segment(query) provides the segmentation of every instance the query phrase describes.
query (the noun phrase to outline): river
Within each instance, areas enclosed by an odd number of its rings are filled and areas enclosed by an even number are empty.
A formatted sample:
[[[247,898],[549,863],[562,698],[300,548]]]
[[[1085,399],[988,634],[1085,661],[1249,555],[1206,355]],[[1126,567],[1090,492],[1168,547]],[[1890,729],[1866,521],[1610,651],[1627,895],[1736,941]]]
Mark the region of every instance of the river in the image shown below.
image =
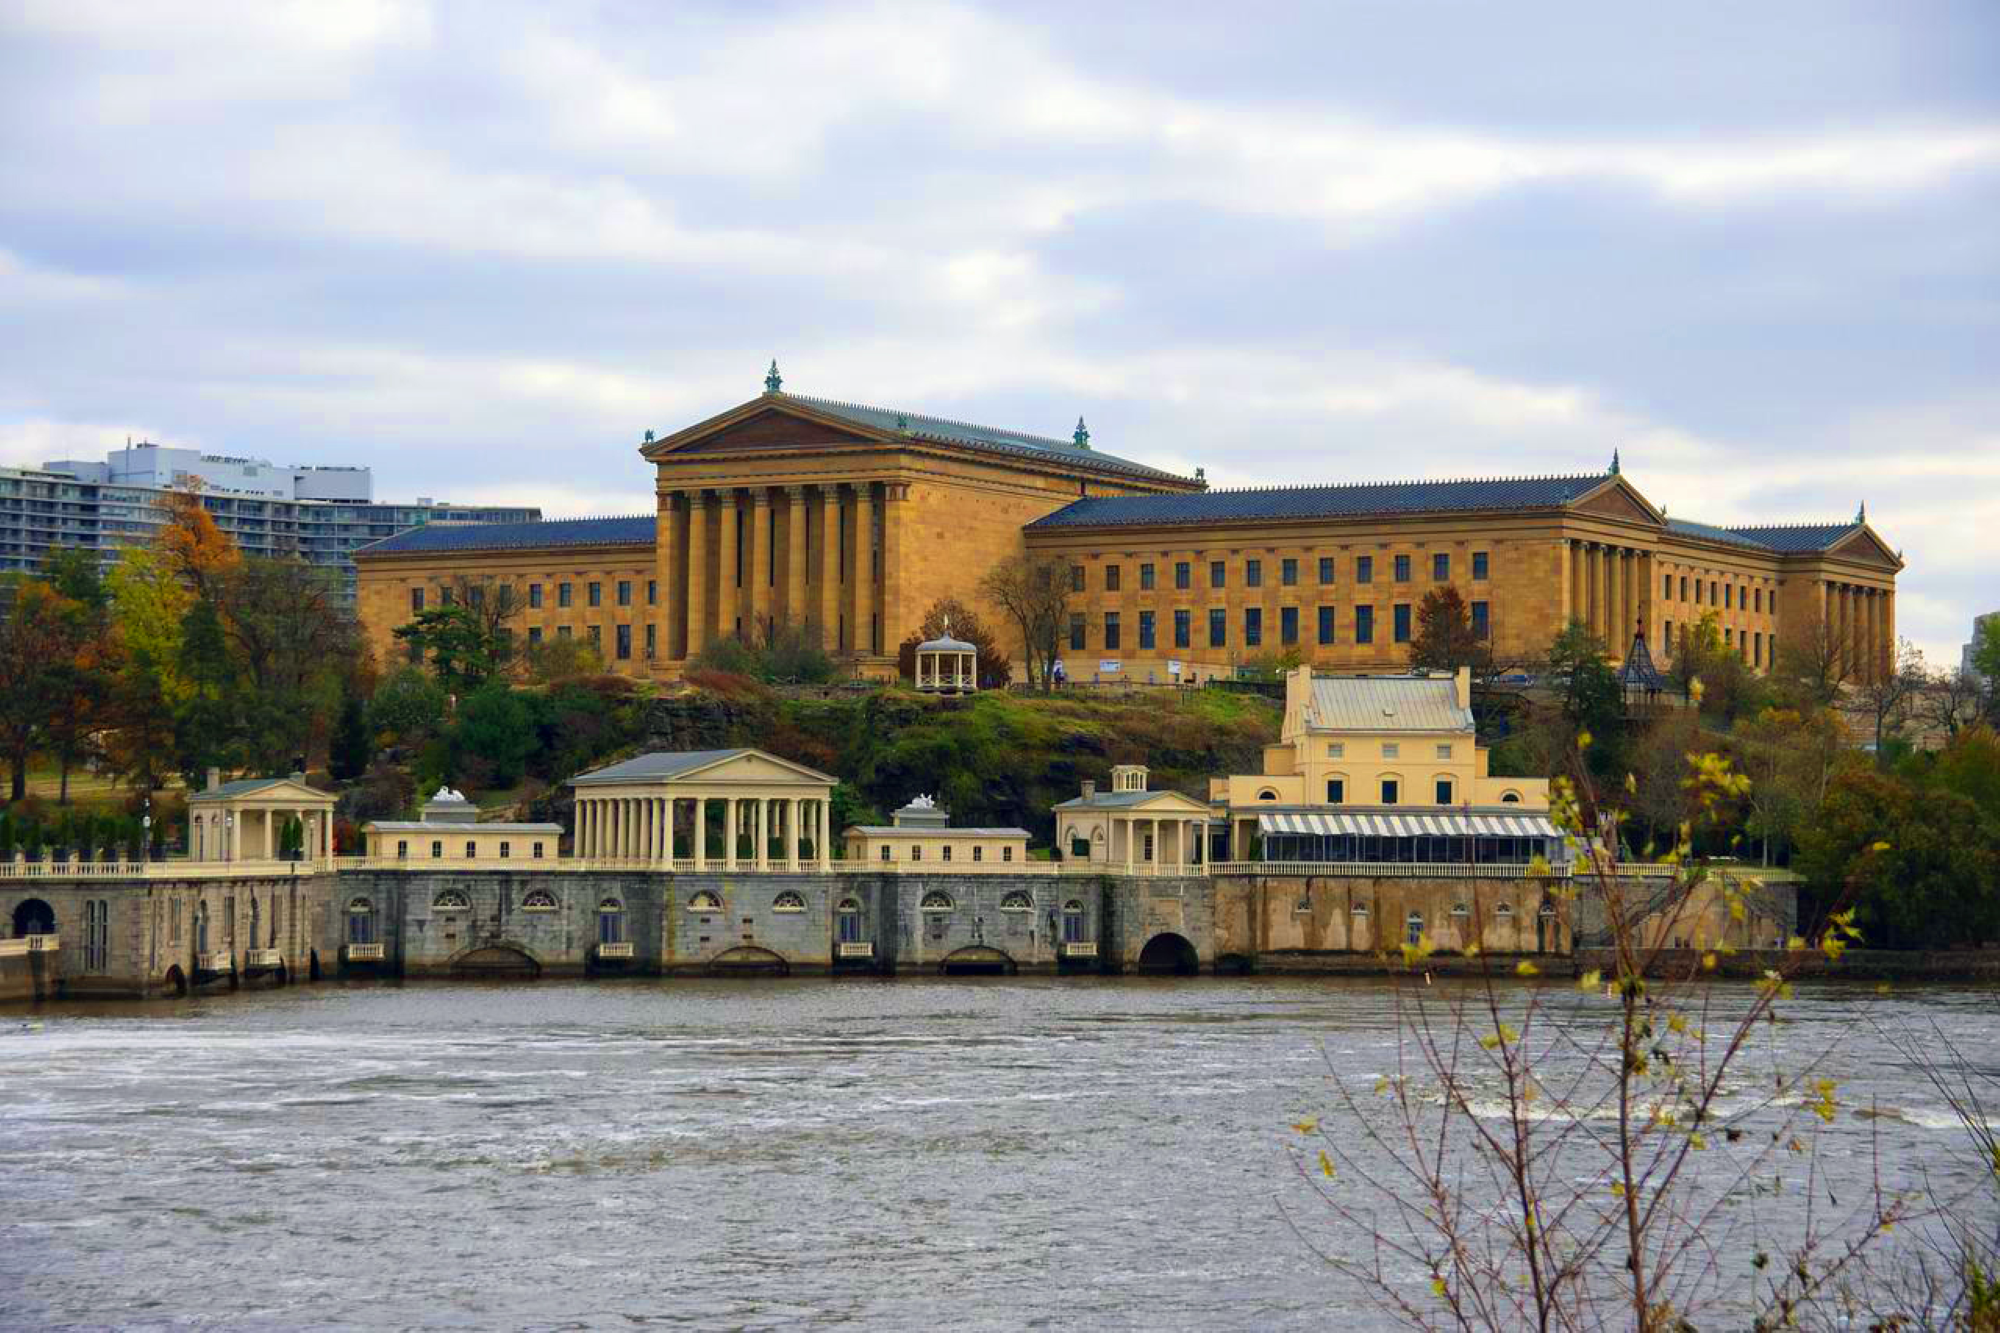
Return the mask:
[[[1360,1081],[1386,1070],[1396,1035],[1386,979],[964,979],[960,980],[325,985],[168,1003],[0,1009],[0,1327],[606,1328],[661,1324],[695,1327],[1368,1327],[1380,1321],[1303,1244],[1288,1215],[1319,1245],[1354,1245],[1353,1220],[1318,1201],[1294,1169],[1292,1121],[1325,1111],[1327,1064]],[[1830,1134],[1880,1139],[1898,1172],[1949,1168],[1961,1138],[1941,1100],[1871,1028],[1939,1023],[1987,1071],[2000,1071],[2000,997],[1990,990],[1931,988],[1892,993],[1829,985],[1801,990],[1783,1039],[1801,1051],[1833,1046],[1826,1072],[1875,1117],[1841,1116]],[[1865,1153],[1833,1153],[1834,1171],[1865,1172]]]

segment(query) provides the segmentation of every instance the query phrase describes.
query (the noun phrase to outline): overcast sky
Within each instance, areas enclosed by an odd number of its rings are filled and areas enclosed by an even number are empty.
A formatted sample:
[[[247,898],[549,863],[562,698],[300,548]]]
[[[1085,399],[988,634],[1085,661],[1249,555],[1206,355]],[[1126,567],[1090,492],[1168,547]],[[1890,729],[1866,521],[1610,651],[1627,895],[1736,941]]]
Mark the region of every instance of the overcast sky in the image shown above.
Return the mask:
[[[0,464],[97,456],[130,435],[289,462],[368,463],[380,497],[532,502],[551,516],[650,509],[638,443],[754,396],[773,355],[792,389],[1065,436],[1083,414],[1100,449],[1231,484],[1599,470],[1617,447],[1631,480],[1675,515],[1720,523],[1868,518],[1906,557],[1899,626],[1933,658],[1955,660],[1972,616],[2000,600],[2000,3],[1889,3],[1259,4],[753,5],[421,3],[349,0],[314,5],[10,0],[0,18]]]

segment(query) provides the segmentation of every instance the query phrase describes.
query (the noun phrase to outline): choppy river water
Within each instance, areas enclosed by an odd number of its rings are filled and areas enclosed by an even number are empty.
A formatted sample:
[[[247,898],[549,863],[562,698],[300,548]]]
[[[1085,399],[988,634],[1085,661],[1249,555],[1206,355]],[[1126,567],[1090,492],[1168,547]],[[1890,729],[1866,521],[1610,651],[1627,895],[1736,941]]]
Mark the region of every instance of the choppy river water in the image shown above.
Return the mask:
[[[1395,1036],[1387,980],[968,980],[312,986],[167,1004],[0,1010],[0,1326],[435,1328],[852,1325],[874,1327],[1358,1327],[1378,1322],[1294,1233],[1288,1210],[1321,1245],[1354,1244],[1353,1223],[1316,1202],[1294,1169],[1287,1122],[1324,1110],[1327,1063],[1368,1081],[1386,1067]],[[1840,1120],[1835,1134],[1881,1133],[1886,1155],[1911,1170],[1950,1158],[1957,1133],[1938,1096],[1857,1019],[1942,1025],[1974,1060],[2000,1069],[2000,999],[1990,990],[1924,989],[1894,995],[1826,986],[1799,995],[1789,1039],[1805,1050],[1840,1040],[1828,1072],[1888,1115]]]

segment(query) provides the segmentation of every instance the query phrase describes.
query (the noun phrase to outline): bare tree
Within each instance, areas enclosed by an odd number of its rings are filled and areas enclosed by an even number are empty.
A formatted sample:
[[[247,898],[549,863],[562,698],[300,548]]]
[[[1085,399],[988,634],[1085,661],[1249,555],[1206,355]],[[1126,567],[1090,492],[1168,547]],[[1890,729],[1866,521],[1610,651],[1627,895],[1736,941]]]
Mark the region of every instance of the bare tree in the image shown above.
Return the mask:
[[[1030,684],[1048,688],[1051,667],[1058,654],[1074,582],[1073,567],[1068,558],[1027,552],[998,562],[980,581],[979,591],[1002,609],[1022,634],[1024,664]]]
[[[1885,742],[1899,733],[1927,679],[1922,653],[1906,640],[1899,640],[1893,651],[1885,650],[1876,669],[1868,671],[1848,693],[1844,708],[1872,731],[1875,755],[1881,763]]]
[[[1913,711],[1920,720],[1954,737],[1962,730],[1979,722],[1988,709],[1987,685],[1978,674],[1960,667],[1938,671],[1928,676],[1914,700]]]
[[[1791,689],[1801,703],[1811,707],[1828,707],[1837,702],[1845,685],[1856,675],[1851,649],[1835,624],[1823,614],[1813,613],[1793,622],[1788,616],[1785,629],[1779,636],[1774,661],[1776,678]]]

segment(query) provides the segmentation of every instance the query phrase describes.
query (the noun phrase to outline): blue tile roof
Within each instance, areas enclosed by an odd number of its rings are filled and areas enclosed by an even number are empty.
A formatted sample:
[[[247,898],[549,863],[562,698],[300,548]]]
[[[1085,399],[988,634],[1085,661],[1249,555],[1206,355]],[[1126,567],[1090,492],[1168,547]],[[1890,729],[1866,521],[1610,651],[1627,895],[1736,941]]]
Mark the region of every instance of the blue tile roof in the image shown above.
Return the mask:
[[[1668,531],[1681,535],[1728,544],[1764,550],[1769,550],[1756,540],[1725,528],[1688,520],[1669,518],[1667,525]]]
[[[1826,550],[1859,528],[1860,524],[1848,522],[1829,524],[1766,525],[1731,527],[1731,532],[1754,541],[1770,549],[1786,553],[1808,553]]]
[[[500,524],[432,524],[408,530],[357,549],[356,555],[521,549],[588,546],[652,546],[656,539],[656,519],[650,515],[621,517],[576,519]]]
[[[1093,470],[1186,482],[1191,479],[1104,453],[1070,441],[915,413],[785,393],[789,399],[872,430],[888,433],[908,432],[909,436],[1019,456],[1047,458]]]
[[[1029,525],[1033,528],[1141,526],[1268,520],[1333,518],[1370,515],[1549,508],[1567,504],[1595,490],[1613,478],[1610,472],[1569,476],[1365,483],[1210,491],[1196,494],[1097,497],[1083,498]]]

